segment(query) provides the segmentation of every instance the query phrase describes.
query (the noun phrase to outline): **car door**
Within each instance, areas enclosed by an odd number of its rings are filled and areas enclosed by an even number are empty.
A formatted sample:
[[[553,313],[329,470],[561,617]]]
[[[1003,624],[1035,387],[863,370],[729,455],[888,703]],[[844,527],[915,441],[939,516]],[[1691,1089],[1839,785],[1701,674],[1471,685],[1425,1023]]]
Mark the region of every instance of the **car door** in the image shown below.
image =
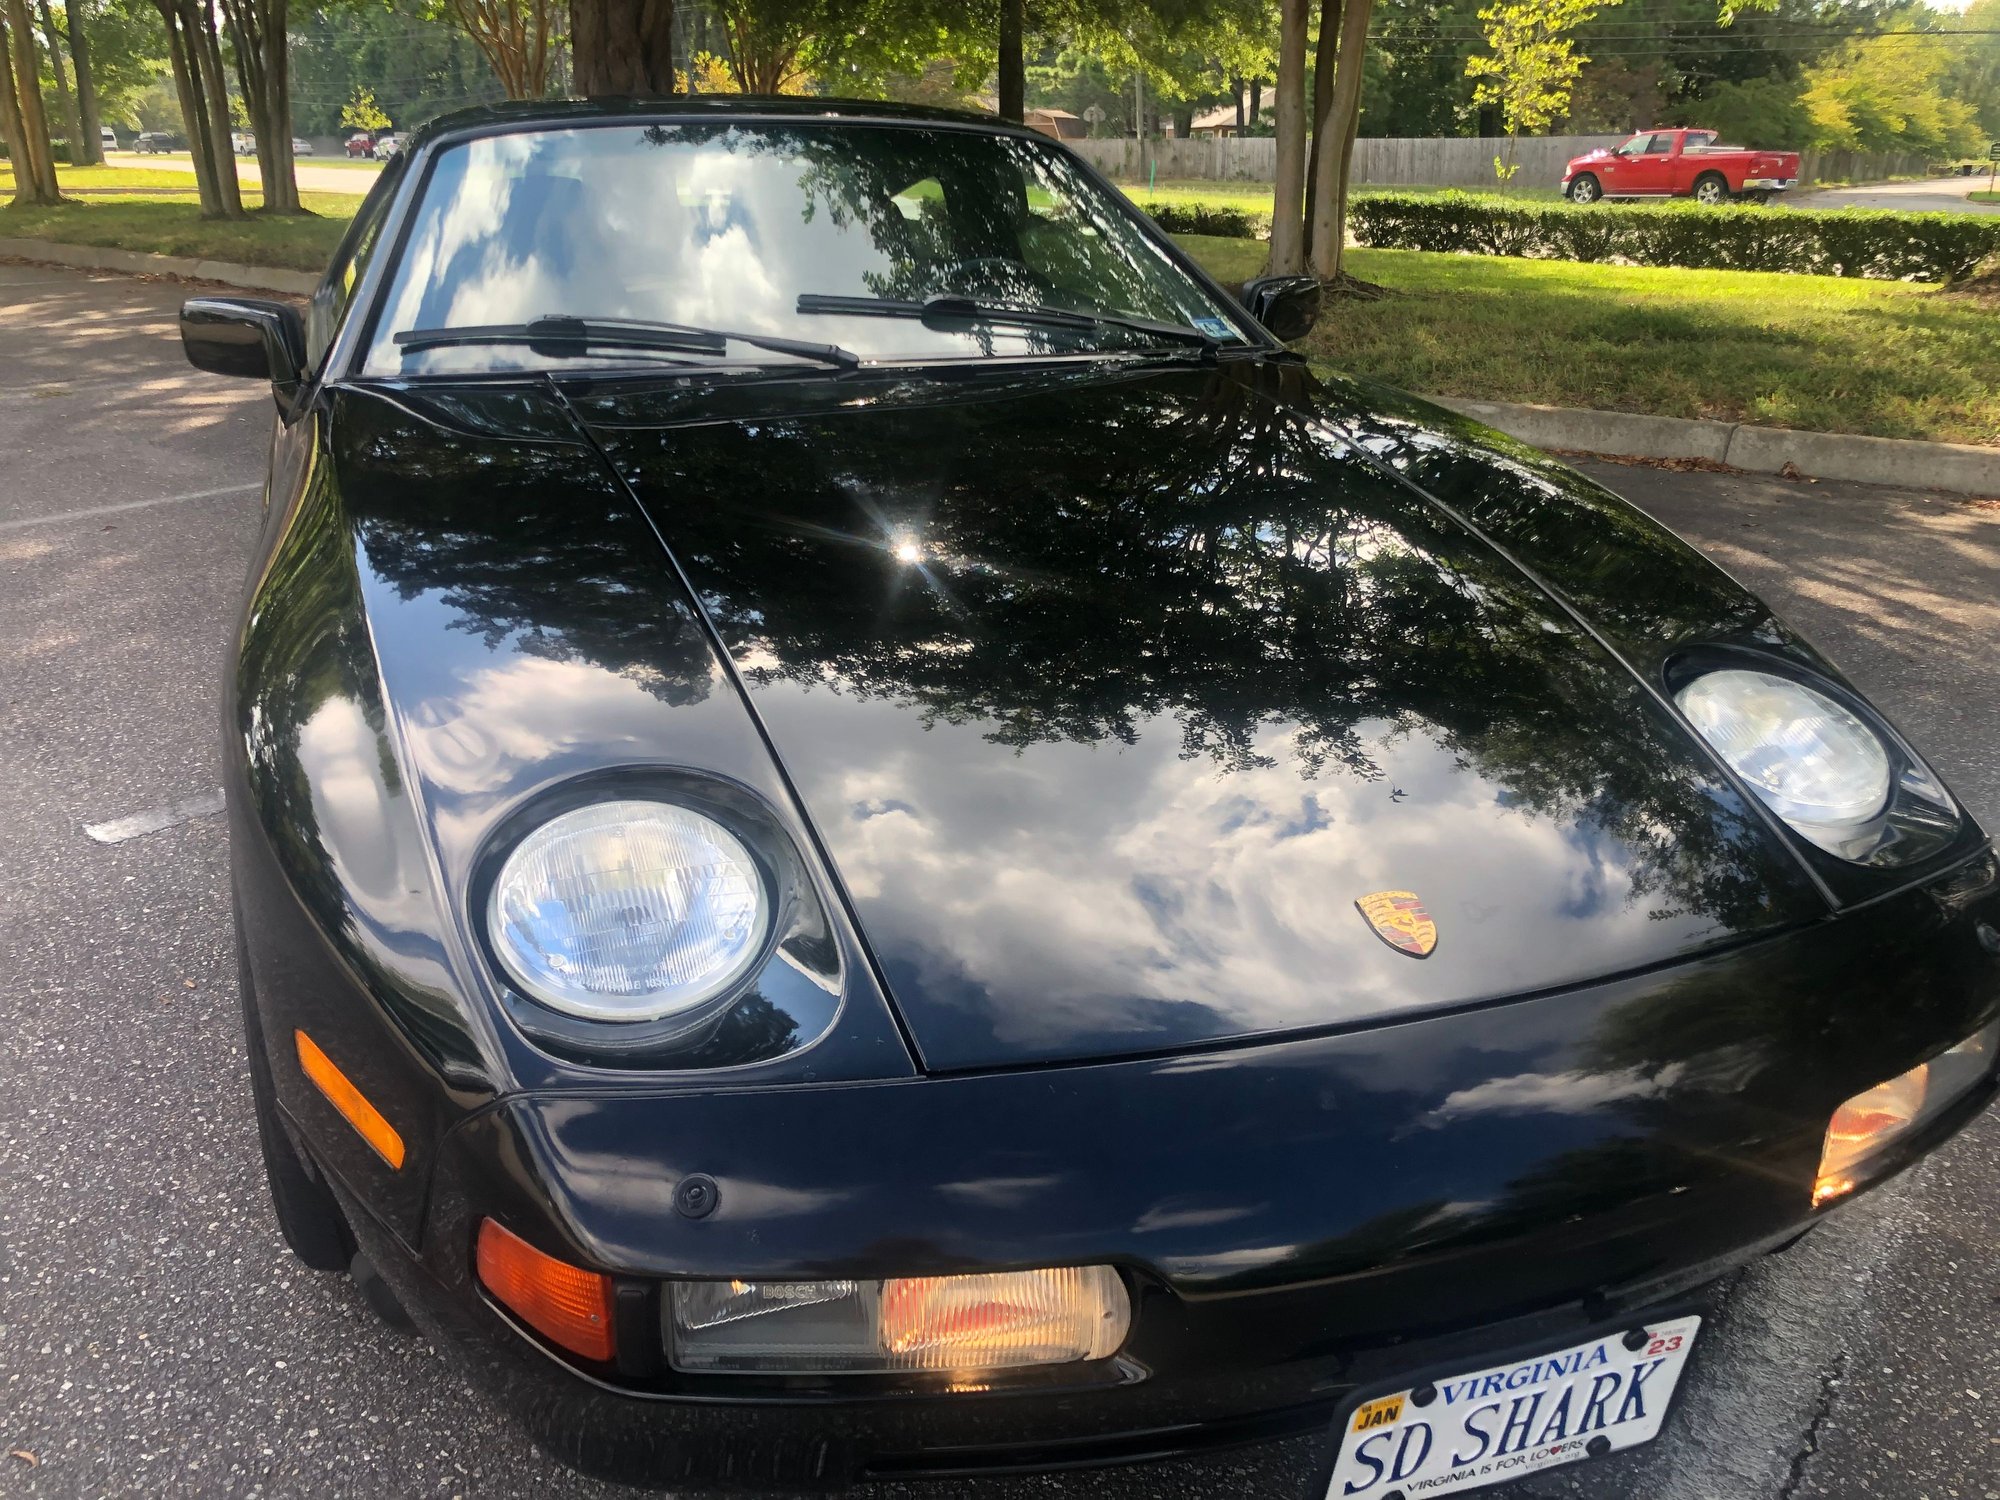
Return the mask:
[[[1606,196],[1617,196],[1632,190],[1629,186],[1630,175],[1634,169],[1633,163],[1651,139],[1650,132],[1634,136],[1613,149],[1610,154],[1593,165]]]
[[[1672,174],[1677,153],[1678,135],[1674,132],[1655,132],[1637,155],[1631,158],[1628,168],[1627,185],[1621,190],[1638,195],[1666,195],[1674,190]]]

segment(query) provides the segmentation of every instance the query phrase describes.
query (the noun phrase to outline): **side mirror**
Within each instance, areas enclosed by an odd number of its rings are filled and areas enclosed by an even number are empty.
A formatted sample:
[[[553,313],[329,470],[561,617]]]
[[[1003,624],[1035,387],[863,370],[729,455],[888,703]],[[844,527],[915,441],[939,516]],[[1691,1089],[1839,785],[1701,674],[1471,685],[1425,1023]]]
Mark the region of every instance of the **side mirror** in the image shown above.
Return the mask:
[[[1321,283],[1313,276],[1270,276],[1254,279],[1244,284],[1240,296],[1244,306],[1266,329],[1283,342],[1289,343],[1305,336],[1315,325],[1321,306]]]
[[[258,298],[202,297],[184,301],[180,317],[181,336],[188,361],[199,369],[228,376],[268,379],[281,407],[288,406],[301,385],[305,357],[303,322],[298,309],[290,303]]]

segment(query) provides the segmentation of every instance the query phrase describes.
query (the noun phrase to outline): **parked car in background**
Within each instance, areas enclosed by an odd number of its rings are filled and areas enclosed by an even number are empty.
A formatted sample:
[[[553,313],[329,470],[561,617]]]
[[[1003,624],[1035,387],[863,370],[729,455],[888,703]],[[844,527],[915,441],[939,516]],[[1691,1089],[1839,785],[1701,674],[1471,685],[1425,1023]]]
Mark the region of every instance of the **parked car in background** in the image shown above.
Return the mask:
[[[1603,198],[1641,198],[1691,196],[1703,204],[1718,205],[1736,198],[1759,203],[1797,184],[1801,162],[1798,153],[1752,150],[1718,144],[1715,130],[1682,128],[1642,131],[1615,148],[1599,149],[1570,161],[1561,183],[1571,202],[1587,204]]]
[[[504,105],[431,123],[381,176],[310,304],[199,295],[180,316],[197,367],[262,381],[274,404],[268,509],[221,681],[224,785],[250,1087],[278,1224],[299,1257],[447,1342],[563,1461],[637,1484],[827,1489],[864,1480],[1090,1466],[1316,1433],[1315,1496],[1428,1499],[1646,1443],[1659,1432],[1721,1276],[1779,1249],[1940,1144],[1993,1098],[2000,1025],[2000,858],[1933,769],[1839,670],[1685,542],[1589,479],[1491,430],[1377,384],[1322,375],[1284,345],[1310,329],[1321,291],[1309,277],[1220,287],[1055,138],[988,118],[886,103],[714,97]],[[1700,1412],[1694,1442],[1745,1442],[1755,1414]],[[324,1295],[273,1271],[303,1317]]]
[[[247,132],[234,132],[232,136],[232,149],[237,156],[253,156],[256,152],[255,136]]]
[[[295,157],[308,157],[315,154],[314,149],[310,141],[295,136],[292,141],[292,152]]]
[[[387,132],[376,137],[374,144],[376,158],[387,160],[403,148],[405,137],[401,132]]]
[[[100,142],[102,149],[107,151],[119,149],[119,142],[114,128],[108,125],[100,127]]]
[[[376,144],[374,138],[366,132],[351,134],[345,142],[345,153],[350,159],[373,158],[376,153]]]
[[[142,132],[136,138],[133,149],[141,154],[162,154],[186,149],[185,137],[169,132]]]

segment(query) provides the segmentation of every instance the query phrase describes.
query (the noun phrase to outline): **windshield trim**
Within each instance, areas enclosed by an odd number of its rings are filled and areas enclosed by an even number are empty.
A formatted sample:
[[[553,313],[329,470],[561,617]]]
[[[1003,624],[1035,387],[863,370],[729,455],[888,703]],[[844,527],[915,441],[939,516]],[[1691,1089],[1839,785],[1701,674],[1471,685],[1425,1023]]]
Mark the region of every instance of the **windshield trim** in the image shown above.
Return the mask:
[[[628,129],[654,124],[713,124],[722,117],[709,110],[680,110],[667,106],[593,118],[548,117],[484,122],[442,131],[400,154],[409,164],[384,218],[381,248],[371,258],[346,318],[324,363],[324,380],[367,378],[363,369],[385,307],[394,269],[401,266],[419,207],[428,191],[438,158],[447,150],[469,142],[501,136],[595,129]],[[1055,152],[1106,196],[1137,232],[1202,289],[1235,315],[1250,336],[1243,346],[1269,353],[1285,349],[1234,295],[1193,260],[1105,175],[1062,141],[1013,122],[945,119],[935,120],[855,113],[798,114],[776,110],[746,110],[725,116],[731,123],[839,130],[850,127],[1004,135],[1024,139]]]

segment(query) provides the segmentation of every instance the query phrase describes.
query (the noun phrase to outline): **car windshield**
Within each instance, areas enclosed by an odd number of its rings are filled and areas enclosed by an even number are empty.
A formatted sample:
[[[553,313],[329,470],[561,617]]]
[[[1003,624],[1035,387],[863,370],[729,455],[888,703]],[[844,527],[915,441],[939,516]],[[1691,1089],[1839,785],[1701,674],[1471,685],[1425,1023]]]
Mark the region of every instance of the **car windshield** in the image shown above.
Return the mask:
[[[821,122],[698,121],[524,131],[477,138],[438,153],[373,326],[364,372],[384,376],[753,359],[783,365],[800,357],[732,342],[723,357],[682,340],[594,342],[573,331],[562,341],[528,337],[526,328],[625,323],[746,333],[833,346],[868,360],[901,361],[1189,347],[1248,338],[1239,316],[1218,302],[1060,150],[1029,138],[957,128]]]

